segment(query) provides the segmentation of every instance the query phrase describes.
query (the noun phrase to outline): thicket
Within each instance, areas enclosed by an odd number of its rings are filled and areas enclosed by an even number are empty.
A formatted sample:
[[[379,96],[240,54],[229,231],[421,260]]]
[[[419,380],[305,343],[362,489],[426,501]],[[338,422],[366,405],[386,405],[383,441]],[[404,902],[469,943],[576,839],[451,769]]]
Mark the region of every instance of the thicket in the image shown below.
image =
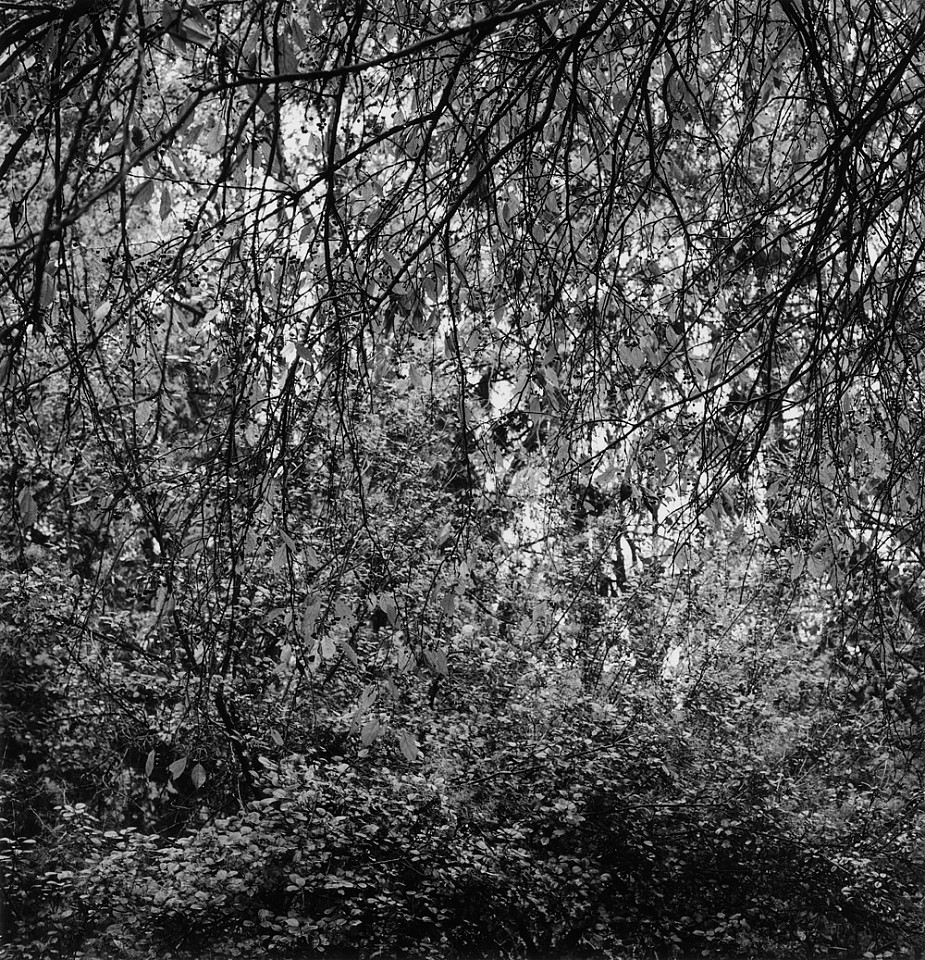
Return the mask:
[[[558,957],[914,955],[925,939],[923,785],[923,343],[921,333],[925,15],[918,3],[640,2],[431,3],[427,1],[0,4],[0,721],[2,752],[0,919],[4,951],[16,957]]]

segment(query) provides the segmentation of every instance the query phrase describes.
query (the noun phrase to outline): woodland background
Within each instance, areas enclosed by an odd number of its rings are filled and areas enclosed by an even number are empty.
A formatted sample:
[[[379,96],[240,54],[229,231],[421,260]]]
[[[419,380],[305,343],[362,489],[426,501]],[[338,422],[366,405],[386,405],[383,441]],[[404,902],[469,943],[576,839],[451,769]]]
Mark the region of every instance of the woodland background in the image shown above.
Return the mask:
[[[3,742],[0,929],[9,957],[359,957],[894,956],[917,951],[925,936],[925,679],[923,333],[925,10],[913,0],[561,0],[468,2],[417,0],[164,0],[78,0],[70,5],[0,2],[0,656]]]

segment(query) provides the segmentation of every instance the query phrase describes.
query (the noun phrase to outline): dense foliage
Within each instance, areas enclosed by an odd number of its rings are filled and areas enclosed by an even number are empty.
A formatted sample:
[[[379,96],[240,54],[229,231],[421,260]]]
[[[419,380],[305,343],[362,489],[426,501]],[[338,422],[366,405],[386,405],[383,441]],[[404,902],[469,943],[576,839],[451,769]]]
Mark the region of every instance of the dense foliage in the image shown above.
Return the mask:
[[[919,4],[804,0],[448,2],[385,0],[35,3],[0,3],[0,730],[0,937],[12,957],[531,957],[900,955],[925,946],[923,760],[925,713],[922,254],[925,15]]]

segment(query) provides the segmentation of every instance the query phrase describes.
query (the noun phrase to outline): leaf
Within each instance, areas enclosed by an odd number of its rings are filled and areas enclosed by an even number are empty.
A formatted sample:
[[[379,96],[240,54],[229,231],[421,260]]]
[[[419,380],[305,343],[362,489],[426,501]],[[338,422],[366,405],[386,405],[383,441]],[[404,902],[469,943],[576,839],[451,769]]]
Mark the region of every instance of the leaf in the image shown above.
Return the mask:
[[[346,639],[340,639],[338,642],[343,652],[354,666],[358,666],[358,657],[355,649]]]
[[[392,594],[385,592],[380,595],[378,606],[385,613],[391,626],[395,626],[398,616],[398,612]]]
[[[113,158],[122,154],[125,147],[124,140],[120,138],[110,142],[109,146],[102,156],[102,160],[105,160]]]
[[[165,220],[170,214],[172,207],[172,198],[168,187],[166,186],[162,189],[159,210],[160,221]]]
[[[295,659],[291,643],[286,643],[281,647],[279,660],[274,670],[274,674],[278,676],[283,674],[292,667]]]
[[[32,527],[35,523],[37,519],[37,507],[30,487],[24,487],[17,496],[22,522],[25,527]]]
[[[199,14],[195,19],[189,18],[178,24],[175,37],[190,41],[201,46],[206,47],[210,45],[212,41],[212,34],[207,20]]]
[[[154,769],[156,757],[156,752],[153,748],[147,756],[145,766],[145,774],[148,779],[150,779]]]
[[[153,181],[148,178],[135,194],[134,201],[142,205],[148,203],[153,198],[155,191],[155,186]]]
[[[206,773],[201,764],[197,763],[193,768],[191,772],[191,779],[195,789],[199,789],[205,783],[206,777]]]
[[[444,676],[448,675],[447,655],[444,649],[438,649],[433,652],[433,666],[437,673]]]
[[[178,109],[175,122],[176,128],[178,133],[184,133],[189,127],[193,121],[198,101],[196,94],[190,94],[183,102]]]
[[[320,612],[321,604],[321,599],[316,599],[307,605],[303,614],[300,625],[300,632],[303,640],[307,642],[313,638],[317,619]]]
[[[350,626],[356,623],[355,617],[351,608],[344,599],[340,598],[335,602],[334,609],[334,614],[337,619],[345,622],[346,625]]]
[[[227,131],[224,123],[219,119],[213,126],[211,126],[206,134],[202,144],[203,149],[209,153],[219,155],[222,151],[224,146]]]
[[[279,746],[284,746],[284,739],[277,729],[272,729],[270,732],[271,737],[275,743]]]
[[[54,301],[57,289],[56,279],[53,274],[45,272],[42,277],[40,296],[40,306],[47,309]]]
[[[176,29],[180,18],[180,11],[175,5],[165,0],[161,9],[161,26],[164,31],[168,33]]]
[[[396,666],[400,674],[405,672],[414,664],[414,657],[412,652],[402,645],[397,651],[396,660]]]
[[[325,31],[325,21],[314,7],[310,7],[307,12],[308,16],[308,23],[310,31],[316,36],[322,35]]]
[[[298,73],[299,67],[295,51],[291,41],[287,36],[283,35],[279,37],[278,55],[279,57],[279,71],[282,75]]]
[[[177,778],[181,776],[185,769],[187,764],[187,757],[182,757],[169,765],[168,770],[172,779],[176,780]]]
[[[360,733],[361,746],[367,747],[373,743],[381,731],[382,726],[379,720],[375,718],[371,718],[364,723]]]
[[[419,756],[419,749],[415,739],[407,730],[401,730],[398,735],[400,749],[403,755],[409,762],[413,762],[417,760]]]
[[[425,651],[425,656],[432,669],[437,673],[443,676],[448,676],[447,658],[446,651],[442,649]]]
[[[270,563],[269,568],[272,573],[279,573],[283,568],[286,562],[287,556],[287,547],[282,543],[276,550]]]
[[[169,595],[169,591],[166,584],[161,584],[156,595],[154,607],[155,617],[159,618],[163,614],[172,612],[173,608],[173,598]]]
[[[301,26],[297,18],[294,16],[290,18],[290,25],[293,41],[299,49],[304,49],[307,45],[307,39]]]

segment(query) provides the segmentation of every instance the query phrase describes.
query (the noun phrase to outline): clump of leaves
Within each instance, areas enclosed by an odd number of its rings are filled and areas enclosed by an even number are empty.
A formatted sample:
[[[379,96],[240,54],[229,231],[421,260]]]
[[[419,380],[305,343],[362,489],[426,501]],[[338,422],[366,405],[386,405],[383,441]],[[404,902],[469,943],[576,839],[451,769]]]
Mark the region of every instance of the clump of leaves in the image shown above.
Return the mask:
[[[570,670],[535,667],[510,680],[492,712],[446,707],[420,713],[413,759],[387,736],[364,745],[357,734],[324,763],[285,753],[259,759],[260,796],[235,815],[219,817],[173,840],[126,831],[104,831],[83,819],[90,855],[74,875],[71,907],[101,948],[115,950],[130,929],[135,942],[152,951],[209,948],[226,957],[261,951],[421,957],[585,955],[602,957],[626,950],[806,955],[830,945],[898,943],[919,906],[909,872],[915,828],[890,849],[903,855],[903,867],[861,852],[859,838],[823,819],[803,816],[797,787],[751,748],[698,740],[649,694],[604,704],[584,691]]]

